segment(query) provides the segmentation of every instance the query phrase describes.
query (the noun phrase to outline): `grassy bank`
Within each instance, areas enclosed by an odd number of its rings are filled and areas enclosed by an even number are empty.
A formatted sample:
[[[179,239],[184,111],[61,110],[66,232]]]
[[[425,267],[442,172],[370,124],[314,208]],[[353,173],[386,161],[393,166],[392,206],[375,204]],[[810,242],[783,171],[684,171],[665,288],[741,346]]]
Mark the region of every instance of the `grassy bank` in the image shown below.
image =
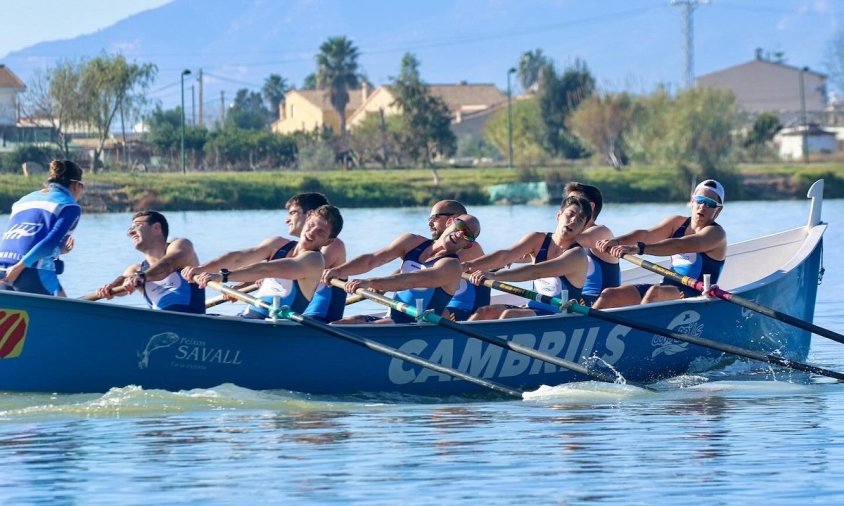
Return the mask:
[[[318,191],[326,194],[332,202],[342,207],[427,206],[440,199],[453,198],[472,205],[488,203],[487,187],[497,184],[531,181],[558,183],[575,180],[591,183],[601,188],[608,202],[654,202],[673,201],[686,197],[690,182],[675,169],[648,167],[634,167],[618,171],[601,167],[567,167],[561,168],[509,169],[503,168],[439,169],[440,185],[435,185],[432,171],[423,169],[330,171],[304,173],[295,171],[169,174],[139,174],[105,173],[85,176],[86,192],[81,202],[86,211],[126,211],[152,208],[161,210],[278,209],[293,194],[305,191]],[[844,164],[813,164],[809,165],[739,166],[732,181],[725,181],[730,199],[789,198],[802,195],[813,181],[823,177],[826,181],[826,197],[844,197]],[[0,209],[5,213],[21,195],[41,187],[44,177],[10,175],[0,175]]]

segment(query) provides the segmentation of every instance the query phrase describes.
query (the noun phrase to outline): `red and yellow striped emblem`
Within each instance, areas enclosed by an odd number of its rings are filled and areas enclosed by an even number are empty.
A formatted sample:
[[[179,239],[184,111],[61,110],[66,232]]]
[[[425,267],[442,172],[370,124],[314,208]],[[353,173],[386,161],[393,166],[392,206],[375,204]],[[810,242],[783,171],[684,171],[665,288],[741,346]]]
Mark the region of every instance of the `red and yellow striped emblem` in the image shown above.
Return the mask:
[[[21,310],[10,310],[0,309],[0,359],[18,357],[22,352],[25,340],[29,319],[28,312]]]

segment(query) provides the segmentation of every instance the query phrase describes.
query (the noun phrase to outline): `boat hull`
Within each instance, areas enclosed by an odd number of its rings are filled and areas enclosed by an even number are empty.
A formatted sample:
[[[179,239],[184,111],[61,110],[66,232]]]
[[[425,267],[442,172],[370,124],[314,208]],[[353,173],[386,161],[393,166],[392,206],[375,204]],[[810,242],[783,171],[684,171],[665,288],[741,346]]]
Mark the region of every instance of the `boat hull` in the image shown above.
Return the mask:
[[[100,303],[0,291],[0,390],[61,393],[98,392],[129,385],[175,391],[231,383],[254,390],[279,389],[318,394],[342,394],[360,392],[392,392],[442,395],[479,393],[483,387],[420,367],[289,321],[269,322],[249,321],[234,317],[186,315]],[[563,314],[547,317],[471,323],[474,330],[510,339],[548,354],[586,364],[606,374],[616,371],[627,380],[646,382],[720,366],[736,357],[589,317]],[[527,390],[589,378],[435,325],[345,325],[346,330],[436,363],[515,388]],[[697,298],[614,310],[616,316],[765,353],[777,352],[795,360],[804,360],[809,351],[810,333],[719,299]],[[743,297],[810,322],[813,317],[822,249],[822,229],[811,232],[795,257],[762,280],[733,291]]]

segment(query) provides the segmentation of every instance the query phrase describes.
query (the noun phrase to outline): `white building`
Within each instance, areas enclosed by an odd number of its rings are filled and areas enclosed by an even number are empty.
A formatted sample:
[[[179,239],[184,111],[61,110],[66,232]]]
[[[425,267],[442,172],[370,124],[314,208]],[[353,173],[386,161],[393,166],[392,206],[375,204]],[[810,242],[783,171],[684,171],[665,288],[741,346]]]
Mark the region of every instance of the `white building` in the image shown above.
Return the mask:
[[[19,78],[7,67],[3,64],[0,64],[0,127],[15,127],[18,118],[19,104],[19,100],[18,95],[23,92],[26,88]]]
[[[817,153],[827,154],[837,152],[838,144],[835,133],[821,128],[815,124],[810,124],[807,129],[802,126],[781,129],[774,137],[774,144],[778,146],[779,156],[785,160],[801,160],[804,156],[804,132],[805,134],[805,144],[808,150],[808,154]]]

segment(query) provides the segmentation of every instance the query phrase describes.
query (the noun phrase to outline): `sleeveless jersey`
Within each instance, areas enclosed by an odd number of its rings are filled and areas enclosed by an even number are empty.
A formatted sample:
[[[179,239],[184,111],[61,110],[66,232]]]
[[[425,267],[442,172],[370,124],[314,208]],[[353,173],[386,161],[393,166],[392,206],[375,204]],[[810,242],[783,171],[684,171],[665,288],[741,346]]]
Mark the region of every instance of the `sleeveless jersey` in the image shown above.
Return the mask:
[[[145,281],[143,285],[143,295],[149,307],[153,309],[196,314],[205,314],[205,290],[199,288],[197,284],[188,283],[176,270],[163,279],[155,281]],[[149,264],[145,259],[140,266],[143,271],[149,268]]]
[[[397,292],[394,296],[394,300],[400,301],[415,307],[417,299],[423,299],[423,310],[433,309],[437,314],[441,314],[443,310],[451,299],[452,295],[446,292],[439,286],[438,288],[426,288],[410,289]],[[419,260],[421,254],[434,242],[429,239],[425,239],[402,258],[401,272],[410,272],[432,266],[440,257],[429,259],[426,263]],[[390,318],[397,323],[412,323],[416,320],[402,312],[390,309]],[[455,258],[457,255],[447,255]]]
[[[310,301],[304,296],[299,286],[298,280],[292,280],[280,278],[266,278],[262,280],[261,285],[256,293],[256,297],[272,305],[274,296],[279,296],[279,306],[287,306],[291,311],[302,313],[307,307]],[[291,240],[275,252],[269,260],[284,259],[295,247],[298,242]],[[250,306],[244,310],[242,316],[249,318],[265,318],[269,316],[268,310],[261,308]]]
[[[710,274],[710,280],[712,284],[716,284],[724,265],[725,260],[715,260],[705,253],[681,253],[670,256],[670,268],[682,276],[686,276],[697,279],[702,281],[703,275]],[[682,291],[688,295],[695,296],[700,294],[696,291],[668,278],[664,278],[662,284],[670,285],[679,287]],[[692,219],[688,217],[685,222],[678,228],[672,236],[672,238],[676,238],[683,237]]]
[[[571,284],[565,276],[541,278],[533,281],[534,292],[553,297],[561,297],[563,289],[568,292],[568,299],[580,300],[582,292],[582,287],[576,287]],[[527,307],[536,311],[538,315],[553,314],[559,313],[559,308],[551,305],[531,300],[528,302]],[[552,239],[552,233],[547,233],[542,245],[535,258],[534,265],[546,261],[548,252]],[[581,246],[577,243],[573,243],[566,251]]]
[[[592,253],[591,248],[584,248],[587,255],[588,266],[587,273],[582,289],[582,293],[584,297],[588,296],[596,299],[604,288],[620,286],[620,264],[607,262]]]

